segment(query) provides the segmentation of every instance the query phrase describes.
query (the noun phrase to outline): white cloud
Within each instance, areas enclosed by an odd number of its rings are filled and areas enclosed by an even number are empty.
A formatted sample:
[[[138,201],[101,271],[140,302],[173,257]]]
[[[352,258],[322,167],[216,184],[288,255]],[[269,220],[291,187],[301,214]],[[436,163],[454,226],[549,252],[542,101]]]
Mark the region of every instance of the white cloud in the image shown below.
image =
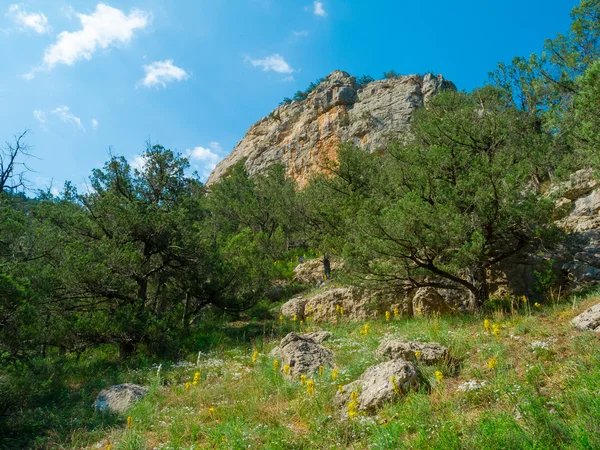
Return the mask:
[[[220,143],[215,141],[209,143],[209,147],[218,153],[221,153],[223,150]]]
[[[134,157],[132,161],[130,161],[130,164],[131,168],[136,169],[134,170],[142,171],[144,168],[146,164],[146,158],[140,155],[134,155]]]
[[[39,34],[48,33],[51,29],[48,23],[47,17],[42,13],[36,13],[25,11],[20,5],[14,4],[9,6],[7,15],[12,21],[16,23],[19,28],[23,30],[32,30]]]
[[[33,113],[34,118],[42,125],[43,125],[46,123],[47,119],[46,114],[41,110],[34,110]]]
[[[67,19],[72,20],[74,16],[76,16],[77,13],[76,12],[72,5],[66,5],[61,8],[61,12]]]
[[[294,36],[299,37],[306,37],[310,34],[309,33],[307,30],[304,30],[300,31],[293,31]]]
[[[92,128],[95,129],[97,129],[99,127],[99,123],[97,119],[93,118],[94,119],[91,119]]]
[[[282,80],[286,82],[291,82],[295,81],[295,79],[293,75],[291,75],[286,77]]]
[[[323,6],[323,3],[319,1],[315,1],[314,3],[314,7],[313,12],[316,16],[322,17],[326,17],[327,16],[327,12],[325,10]]]
[[[139,84],[145,87],[151,87],[160,85],[166,88],[166,84],[170,82],[186,80],[190,75],[184,70],[174,65],[172,60],[167,60],[163,61],[157,61],[143,67],[146,74]]]
[[[284,59],[280,54],[274,54],[261,60],[254,60],[246,56],[246,62],[248,62],[254,67],[262,67],[265,72],[269,71],[273,71],[279,73],[287,73],[287,74],[295,72],[295,71]]]
[[[69,107],[65,106],[61,106],[52,111],[52,114],[54,114],[62,121],[66,123],[70,123],[73,127],[78,128],[85,131],[80,118],[73,115],[70,111]]]
[[[70,32],[64,31],[59,34],[56,42],[45,50],[42,66],[35,69],[28,75],[32,76],[36,72],[42,70],[50,70],[60,63],[70,66],[82,59],[90,60],[93,54],[99,49],[106,49],[119,44],[127,44],[133,37],[135,31],[140,30],[149,25],[151,18],[149,13],[135,9],[127,15],[118,9],[99,3],[93,13],[89,15],[77,13],[77,16],[81,23],[82,28],[78,31]]]
[[[208,147],[208,148],[200,146],[194,147],[196,148],[186,150],[185,154],[188,157],[193,168],[197,170],[199,169],[203,177],[207,178],[222,158],[223,157],[219,155],[223,150],[219,142],[211,142]],[[199,164],[203,167],[199,168]]]

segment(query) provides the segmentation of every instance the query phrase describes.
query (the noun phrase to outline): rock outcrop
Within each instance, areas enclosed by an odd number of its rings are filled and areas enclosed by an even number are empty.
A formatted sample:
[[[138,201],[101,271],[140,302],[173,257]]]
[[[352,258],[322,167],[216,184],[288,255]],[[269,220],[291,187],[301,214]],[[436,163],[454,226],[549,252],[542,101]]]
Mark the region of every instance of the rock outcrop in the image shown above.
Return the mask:
[[[327,367],[333,367],[334,362],[333,353],[309,337],[292,332],[283,338],[279,346],[271,352],[271,355],[280,355],[282,370],[285,365],[289,365],[290,369],[288,375],[293,378],[303,375],[309,375],[318,372],[320,366]]]
[[[363,412],[369,414],[375,413],[380,407],[412,389],[418,388],[421,381],[416,367],[410,362],[399,360],[393,360],[370,367],[355,381],[342,387],[341,391],[337,393],[334,399],[334,406],[339,409],[342,418],[348,418],[349,404],[354,401],[357,413]]]
[[[431,287],[421,287],[415,293],[412,302],[413,311],[419,314],[428,315],[436,313],[445,314],[449,314],[453,312],[453,310],[450,306],[437,290]]]
[[[333,287],[309,298],[305,305],[305,316],[309,316],[313,320],[317,322],[331,322],[343,318],[350,320],[362,320],[375,317],[377,313],[382,314],[386,311],[392,311],[397,307],[400,313],[406,313],[404,298],[395,294],[386,294],[375,292],[371,292],[364,289],[353,287]]]
[[[321,344],[331,338],[333,334],[331,332],[327,331],[316,331],[318,332],[313,332],[305,334],[304,336],[314,341],[319,344]]]
[[[444,347],[437,343],[407,341],[395,340],[389,340],[381,343],[376,352],[376,356],[383,359],[384,358],[395,360],[417,361],[423,364],[430,365],[442,363],[446,363],[450,361],[450,356],[448,348]]]
[[[357,84],[355,78],[342,71],[334,71],[309,94],[307,99],[280,106],[269,115],[254,124],[228,157],[221,161],[208,178],[207,184],[214,183],[226,173],[227,169],[242,159],[246,159],[246,166],[251,174],[262,173],[273,163],[282,163],[286,167],[288,175],[301,186],[305,184],[311,175],[322,170],[325,163],[336,158],[338,145],[342,142],[351,141],[372,151],[386,144],[391,136],[400,137],[408,131],[411,118],[415,109],[423,105],[433,96],[445,89],[455,90],[456,86],[439,75],[410,75],[375,81],[363,86]]]
[[[540,298],[537,275],[535,271],[546,274],[550,270],[555,282],[562,286],[561,293],[565,295],[582,287],[589,283],[600,281],[600,182],[592,170],[581,170],[572,174],[567,181],[550,186],[544,194],[555,201],[555,224],[567,233],[565,240],[556,247],[543,252],[528,248],[503,261],[492,269],[488,275],[491,285],[490,291],[496,295],[507,293],[520,296],[524,295],[536,299]]]
[[[147,395],[149,388],[129,383],[124,383],[126,384],[115,385],[101,391],[97,396],[93,405],[96,410],[100,412],[105,412],[109,411],[113,413],[123,414],[133,403]]]
[[[308,300],[302,296],[298,296],[291,299],[285,303],[281,307],[281,315],[292,320],[295,316],[297,320],[305,320],[305,306]]]
[[[583,331],[589,330],[600,334],[600,303],[599,303],[589,308],[579,315],[572,320],[572,325],[576,328]]]
[[[313,285],[321,283],[324,281],[324,266],[322,258],[316,258],[305,261],[294,268],[294,281],[302,284]],[[336,260],[331,260],[330,265],[331,271],[334,273],[343,267],[343,262]]]
[[[333,334],[328,331],[317,331],[300,335],[300,337],[308,339],[318,344],[321,344],[331,338]],[[280,345],[272,349],[268,356],[273,359],[282,359],[282,354]]]

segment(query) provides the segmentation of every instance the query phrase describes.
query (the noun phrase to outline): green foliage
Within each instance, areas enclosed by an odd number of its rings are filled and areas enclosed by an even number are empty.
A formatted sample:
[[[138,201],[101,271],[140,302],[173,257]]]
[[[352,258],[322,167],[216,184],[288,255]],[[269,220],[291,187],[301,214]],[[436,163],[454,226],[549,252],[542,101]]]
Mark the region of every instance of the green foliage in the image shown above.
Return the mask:
[[[553,267],[555,262],[554,258],[549,258],[541,261],[536,270],[534,270],[534,275],[536,279],[535,284],[535,289],[539,292],[543,294],[546,298],[550,298],[553,290],[557,284],[557,278],[556,273]]]
[[[537,118],[539,130],[545,130],[553,135],[554,139],[553,145],[563,153],[563,160],[558,168],[567,173],[588,164],[590,158],[573,157],[569,141],[589,146],[593,142],[594,112],[598,108],[593,100],[597,84],[594,84],[594,64],[600,57],[600,28],[597,21],[600,16],[600,2],[596,0],[581,0],[580,4],[573,9],[571,16],[573,20],[569,32],[565,34],[558,34],[555,39],[547,39],[541,54],[533,54],[529,58],[517,57],[510,64],[500,63],[495,71],[489,74],[492,84],[501,88],[504,100],[508,106],[513,106]]]
[[[552,207],[549,201],[527,188],[533,177],[543,177],[554,158],[548,136],[536,134],[534,122],[517,109],[504,107],[496,90],[490,88],[471,94],[447,92],[436,97],[416,115],[413,124],[414,140],[407,143],[395,142],[381,156],[370,154],[352,145],[342,145],[331,178],[321,178],[309,192],[319,200],[313,201],[312,218],[321,222],[337,251],[342,251],[348,266],[359,277],[377,284],[384,283],[402,289],[415,287],[414,281],[433,276],[439,278],[431,285],[451,287],[453,283],[469,290],[480,301],[487,299],[487,288],[482,273],[485,269],[515,253],[526,245],[542,238],[546,228],[550,229]]]
[[[573,136],[576,146],[592,166],[597,166],[599,161],[598,156],[600,149],[600,61],[596,61],[586,70],[582,76],[577,79],[577,84],[578,92],[574,98],[573,127]]]
[[[383,78],[386,79],[392,79],[397,77],[401,75],[393,69],[391,70],[383,73]]]
[[[363,87],[372,82],[376,80],[372,76],[368,75],[363,75],[356,78],[356,84],[357,89],[363,88]]]

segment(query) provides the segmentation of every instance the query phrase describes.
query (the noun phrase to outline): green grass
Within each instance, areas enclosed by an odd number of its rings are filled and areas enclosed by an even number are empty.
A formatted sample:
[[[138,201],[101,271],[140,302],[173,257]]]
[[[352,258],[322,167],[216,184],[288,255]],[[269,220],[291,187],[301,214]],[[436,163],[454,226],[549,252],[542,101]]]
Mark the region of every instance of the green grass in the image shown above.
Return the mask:
[[[94,448],[111,443],[113,449],[192,449],[210,448],[325,449],[341,448],[404,449],[600,449],[600,348],[598,336],[573,330],[568,322],[578,312],[598,300],[590,299],[546,307],[464,316],[369,321],[371,333],[363,339],[359,332],[366,322],[322,326],[334,335],[325,345],[333,350],[339,375],[333,382],[330,369],[314,377],[316,392],[311,397],[299,380],[288,380],[273,370],[273,361],[267,355],[280,338],[299,324],[268,321],[228,326],[212,326],[209,339],[200,330],[195,337],[202,354],[188,353],[185,365],[165,362],[157,377],[156,361],[138,361],[127,366],[117,363],[113,353],[98,351],[82,356],[79,362],[73,359],[41,363],[37,367],[23,368],[19,388],[38,395],[8,423],[13,435],[4,434],[4,448]],[[369,366],[378,362],[374,351],[383,339],[394,338],[438,342],[449,347],[459,367],[443,365],[421,368],[432,388],[412,393],[384,407],[373,417],[362,416],[347,422],[339,421],[331,403],[338,386],[354,380]],[[97,415],[90,406],[98,389],[124,380],[152,386],[150,394],[122,417]],[[499,339],[483,331],[484,317],[501,326]],[[463,392],[457,388],[471,379],[485,383],[481,389]],[[201,383],[186,390],[185,385],[198,370],[201,374]],[[445,374],[441,384],[436,381],[435,370]],[[487,361],[497,357],[497,365],[489,370]],[[133,426],[127,430],[126,415],[132,416]],[[259,352],[258,362],[252,363],[253,349]],[[40,380],[49,379],[45,388]],[[60,366],[60,374],[51,375]]]

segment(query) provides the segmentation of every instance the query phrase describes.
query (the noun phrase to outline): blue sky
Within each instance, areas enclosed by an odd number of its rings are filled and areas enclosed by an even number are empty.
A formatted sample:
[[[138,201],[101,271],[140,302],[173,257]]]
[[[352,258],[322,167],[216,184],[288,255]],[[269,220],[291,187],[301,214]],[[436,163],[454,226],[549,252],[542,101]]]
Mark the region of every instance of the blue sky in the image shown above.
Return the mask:
[[[147,140],[189,155],[193,166],[204,176],[218,160],[229,153],[251,125],[275,108],[281,100],[338,68],[355,75],[368,74],[380,79],[382,72],[393,69],[402,74],[432,72],[441,73],[465,91],[482,85],[498,62],[539,51],[545,39],[567,30],[575,0],[430,1],[422,2],[395,0],[123,0],[98,1],[86,0],[30,0],[20,3],[4,0],[0,1],[0,54],[4,55],[0,76],[0,141],[10,140],[14,134],[30,128],[29,143],[33,148],[29,165],[35,172],[28,176],[36,189],[52,185],[59,190],[66,179],[82,188],[92,169],[103,165],[111,151],[136,162]]]

